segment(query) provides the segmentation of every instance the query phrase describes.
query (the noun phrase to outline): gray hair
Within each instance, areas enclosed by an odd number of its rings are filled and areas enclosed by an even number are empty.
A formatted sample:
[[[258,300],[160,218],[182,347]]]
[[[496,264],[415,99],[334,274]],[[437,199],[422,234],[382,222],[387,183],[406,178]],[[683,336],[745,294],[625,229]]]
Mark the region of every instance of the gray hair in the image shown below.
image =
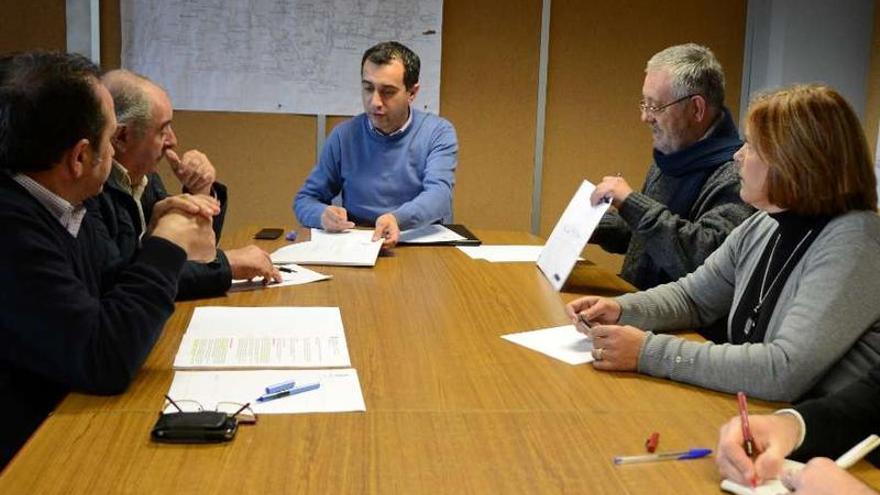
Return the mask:
[[[111,94],[114,104],[117,122],[120,125],[127,125],[136,137],[142,136],[150,122],[152,115],[152,107],[151,100],[145,89],[149,85],[156,85],[145,76],[123,69],[107,72],[102,78],[103,83]]]
[[[682,98],[688,95],[697,94],[703,96],[711,107],[718,109],[723,108],[725,93],[725,79],[722,67],[711,50],[706,47],[692,43],[668,47],[657,53],[648,61],[645,71],[665,70],[671,75],[674,98]]]

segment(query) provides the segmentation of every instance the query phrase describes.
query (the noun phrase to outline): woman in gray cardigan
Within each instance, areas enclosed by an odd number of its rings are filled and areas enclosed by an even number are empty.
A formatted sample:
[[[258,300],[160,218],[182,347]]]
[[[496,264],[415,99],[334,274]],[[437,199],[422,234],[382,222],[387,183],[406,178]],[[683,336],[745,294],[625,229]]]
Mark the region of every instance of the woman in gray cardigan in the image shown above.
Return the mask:
[[[740,168],[742,200],[761,210],[735,229],[699,269],[677,281],[648,290],[615,298],[588,296],[573,301],[565,309],[577,328],[593,338],[595,369],[634,371],[727,392],[743,391],[760,399],[783,401],[828,394],[858,379],[880,362],[880,218],[877,214],[876,181],[868,147],[858,119],[844,98],[826,85],[792,86],[754,99],[746,121],[746,143],[734,157]],[[728,316],[727,343],[717,344],[687,340],[664,332],[702,327]]]

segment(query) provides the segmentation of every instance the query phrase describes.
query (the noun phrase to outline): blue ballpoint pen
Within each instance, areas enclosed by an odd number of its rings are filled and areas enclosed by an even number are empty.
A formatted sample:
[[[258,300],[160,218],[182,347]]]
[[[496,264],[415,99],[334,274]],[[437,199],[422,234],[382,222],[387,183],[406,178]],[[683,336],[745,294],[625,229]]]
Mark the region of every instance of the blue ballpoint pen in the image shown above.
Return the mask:
[[[265,394],[256,399],[259,402],[265,402],[313,390],[320,388],[320,382],[317,383],[308,384],[297,388],[292,388],[273,393]]]
[[[632,456],[615,456],[613,460],[614,464],[624,464],[646,462],[652,462],[668,460],[682,460],[703,458],[711,454],[713,450],[704,448],[695,448],[685,451],[658,453],[646,455]]]

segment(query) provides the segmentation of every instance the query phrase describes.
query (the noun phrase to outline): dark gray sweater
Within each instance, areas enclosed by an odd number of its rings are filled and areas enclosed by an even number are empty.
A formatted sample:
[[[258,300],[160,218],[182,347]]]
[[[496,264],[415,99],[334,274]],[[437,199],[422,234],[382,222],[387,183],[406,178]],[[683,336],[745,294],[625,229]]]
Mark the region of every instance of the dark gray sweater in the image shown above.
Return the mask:
[[[754,212],[753,208],[743,203],[739,195],[739,176],[733,161],[722,165],[708,177],[686,219],[675,214],[666,206],[670,196],[677,188],[676,178],[663,174],[655,163],[650,166],[642,192],[632,192],[617,211],[609,211],[601,221],[590,241],[613,253],[626,253],[620,276],[641,290],[675,280],[695,270],[724,240],[733,229]]]

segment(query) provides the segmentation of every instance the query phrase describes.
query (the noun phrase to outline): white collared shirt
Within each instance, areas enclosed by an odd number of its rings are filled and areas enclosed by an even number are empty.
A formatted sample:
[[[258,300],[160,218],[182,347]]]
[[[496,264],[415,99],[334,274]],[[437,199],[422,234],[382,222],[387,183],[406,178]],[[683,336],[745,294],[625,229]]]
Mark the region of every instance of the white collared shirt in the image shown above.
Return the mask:
[[[384,137],[392,137],[402,133],[406,131],[410,125],[412,121],[413,117],[413,112],[411,107],[410,107],[408,119],[406,121],[400,128],[387,134],[376,128],[374,126],[369,118],[367,119],[370,129],[374,132]]]
[[[131,195],[135,201],[139,217],[141,237],[146,231],[146,223],[141,199],[149,181],[147,175],[142,176],[138,184],[133,185],[128,170],[118,161],[114,160],[111,174],[118,184],[122,186],[123,190]]]
[[[78,205],[73,205],[63,198],[48,189],[41,184],[25,174],[20,173],[13,176],[12,178],[23,187],[60,222],[63,227],[75,238],[78,236],[82,221],[86,213],[86,209],[82,204]]]

